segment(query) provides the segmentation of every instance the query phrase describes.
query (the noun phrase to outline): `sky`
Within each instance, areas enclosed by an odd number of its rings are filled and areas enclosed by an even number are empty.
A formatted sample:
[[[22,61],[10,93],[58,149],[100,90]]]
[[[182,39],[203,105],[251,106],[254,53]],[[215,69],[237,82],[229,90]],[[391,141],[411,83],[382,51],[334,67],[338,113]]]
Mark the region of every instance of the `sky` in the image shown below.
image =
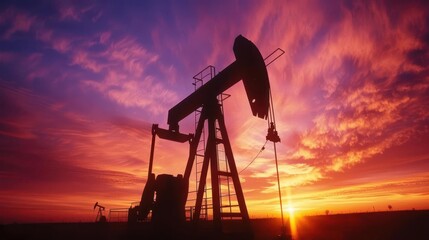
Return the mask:
[[[206,1],[1,1],[0,9],[0,223],[94,221],[96,214],[92,206],[97,201],[108,209],[129,207],[131,202],[139,201],[147,176],[152,123],[167,129],[167,111],[194,91],[193,76],[210,64],[219,72],[235,60],[232,48],[235,37],[241,34],[256,44],[264,57],[279,47],[286,53],[267,67],[270,80],[277,126],[281,142],[276,145],[284,207],[303,215],[352,212],[387,211],[390,204],[394,210],[425,209],[429,208],[429,23],[429,4],[424,1]],[[263,150],[267,128],[267,121],[252,116],[242,82],[224,92],[231,95],[224,103],[225,119],[249,213],[251,218],[279,216],[279,208],[273,144],[268,142]],[[154,165],[154,174],[183,174],[190,145],[157,140]],[[194,118],[190,116],[181,122],[181,132],[193,133]],[[191,177],[190,187],[194,189],[195,179]],[[254,163],[242,171],[253,159]]]

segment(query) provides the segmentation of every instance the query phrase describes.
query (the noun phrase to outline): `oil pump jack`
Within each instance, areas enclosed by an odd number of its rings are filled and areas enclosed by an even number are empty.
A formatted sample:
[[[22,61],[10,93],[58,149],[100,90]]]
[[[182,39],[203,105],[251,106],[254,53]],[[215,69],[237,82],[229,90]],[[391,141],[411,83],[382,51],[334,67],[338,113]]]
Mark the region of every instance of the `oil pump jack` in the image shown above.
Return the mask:
[[[94,211],[98,206],[98,211],[95,222],[106,222],[107,220],[105,216],[103,214],[104,209],[105,211],[105,207],[100,205],[100,203],[99,205],[97,201],[94,205]]]
[[[187,199],[189,184],[189,180],[194,163],[197,150],[205,123],[207,120],[208,134],[203,163],[198,184],[198,189],[192,219],[197,223],[200,219],[201,209],[208,171],[210,166],[212,199],[213,221],[215,230],[222,231],[222,218],[241,218],[244,223],[249,224],[249,216],[239,178],[230,142],[225,125],[223,113],[217,97],[242,79],[253,115],[263,119],[268,118],[270,102],[270,89],[269,80],[264,60],[256,46],[240,34],[235,40],[233,50],[236,60],[215,76],[209,81],[169,110],[168,115],[168,121],[169,129],[163,129],[154,124],[152,128],[152,140],[148,173],[148,179],[142,194],[140,205],[129,209],[129,222],[146,219],[152,210],[151,221],[166,226],[179,223],[185,221],[185,206]],[[189,156],[184,174],[176,176],[162,174],[155,177],[152,171],[155,141],[156,136],[163,139],[190,144]],[[238,204],[238,212],[222,212],[221,206],[219,177],[228,177],[232,178]],[[184,134],[179,132],[179,122],[196,110],[201,108],[201,114],[194,134]],[[216,148],[217,144],[223,144],[229,171],[219,169],[217,162],[218,157]],[[280,141],[273,125],[268,130],[267,140]],[[216,131],[220,131],[220,137],[216,135]]]

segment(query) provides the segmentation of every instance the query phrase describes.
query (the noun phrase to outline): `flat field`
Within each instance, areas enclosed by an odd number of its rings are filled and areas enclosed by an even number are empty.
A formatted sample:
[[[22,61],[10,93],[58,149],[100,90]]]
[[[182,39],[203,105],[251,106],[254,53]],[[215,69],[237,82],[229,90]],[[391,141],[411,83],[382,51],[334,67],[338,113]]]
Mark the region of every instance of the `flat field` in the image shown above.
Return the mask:
[[[265,239],[279,239],[280,229],[281,224],[280,219],[252,219],[250,224],[254,234],[245,234],[244,228],[240,222],[230,221],[224,224],[224,234],[218,234],[214,232],[210,221],[201,223],[196,229],[192,223],[187,223],[179,227],[169,228],[162,226],[155,227],[148,223],[143,223],[132,225],[125,223],[51,223],[29,224],[16,224],[0,225],[0,239],[76,239],[81,240],[92,239],[108,240],[121,239]],[[418,211],[400,211],[330,215],[295,218],[295,228],[292,232],[292,239],[327,239],[331,240],[340,239],[429,239],[429,210],[422,210]]]

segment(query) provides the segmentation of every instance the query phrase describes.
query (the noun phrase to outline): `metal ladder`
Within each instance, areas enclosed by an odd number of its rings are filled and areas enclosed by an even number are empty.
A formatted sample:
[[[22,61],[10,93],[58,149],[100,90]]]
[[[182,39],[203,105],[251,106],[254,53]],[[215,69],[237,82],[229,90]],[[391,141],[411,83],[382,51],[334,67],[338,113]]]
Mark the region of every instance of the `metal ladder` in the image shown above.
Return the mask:
[[[196,180],[195,196],[198,189],[200,178],[201,170],[204,158],[206,142],[205,128],[203,128],[201,137],[199,142],[195,157],[195,182]],[[193,77],[194,81],[193,85],[195,91],[202,86],[206,82],[212,79],[215,75],[216,71],[214,66],[209,65],[204,69],[198,73]],[[211,190],[205,185],[204,192],[203,203],[201,208],[201,212],[200,219],[204,220],[208,220],[209,218],[208,210],[210,209],[210,202],[211,198],[207,195],[207,190]],[[195,120],[194,125],[195,131],[197,128],[198,122],[200,118],[201,114],[202,108],[200,108],[195,111],[194,118]]]

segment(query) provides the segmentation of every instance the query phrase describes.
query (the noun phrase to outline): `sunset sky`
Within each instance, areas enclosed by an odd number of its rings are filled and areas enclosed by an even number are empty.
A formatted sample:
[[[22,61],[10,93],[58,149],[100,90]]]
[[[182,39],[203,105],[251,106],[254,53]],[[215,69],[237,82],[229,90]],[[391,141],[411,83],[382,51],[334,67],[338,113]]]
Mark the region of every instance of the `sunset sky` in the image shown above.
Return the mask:
[[[219,72],[235,60],[232,48],[235,37],[240,34],[254,42],[264,57],[279,47],[286,53],[268,67],[278,131],[282,141],[277,145],[281,183],[285,206],[293,207],[300,214],[324,214],[326,209],[333,213],[386,211],[391,204],[394,210],[429,209],[429,4],[425,1],[170,1],[0,1],[0,223],[35,222],[94,221],[96,214],[92,208],[96,200],[109,209],[129,206],[140,199],[147,175],[152,122],[167,128],[167,110],[194,91],[192,76],[211,64]],[[226,92],[232,96],[224,102],[225,118],[238,170],[244,169],[264,145],[267,128],[266,121],[252,116],[243,85],[239,83]],[[250,218],[279,216],[273,145],[268,142],[260,155],[240,176]],[[156,147],[154,173],[182,174],[185,168],[189,145],[159,140]],[[181,132],[192,133],[194,118],[190,117],[181,122]]]

